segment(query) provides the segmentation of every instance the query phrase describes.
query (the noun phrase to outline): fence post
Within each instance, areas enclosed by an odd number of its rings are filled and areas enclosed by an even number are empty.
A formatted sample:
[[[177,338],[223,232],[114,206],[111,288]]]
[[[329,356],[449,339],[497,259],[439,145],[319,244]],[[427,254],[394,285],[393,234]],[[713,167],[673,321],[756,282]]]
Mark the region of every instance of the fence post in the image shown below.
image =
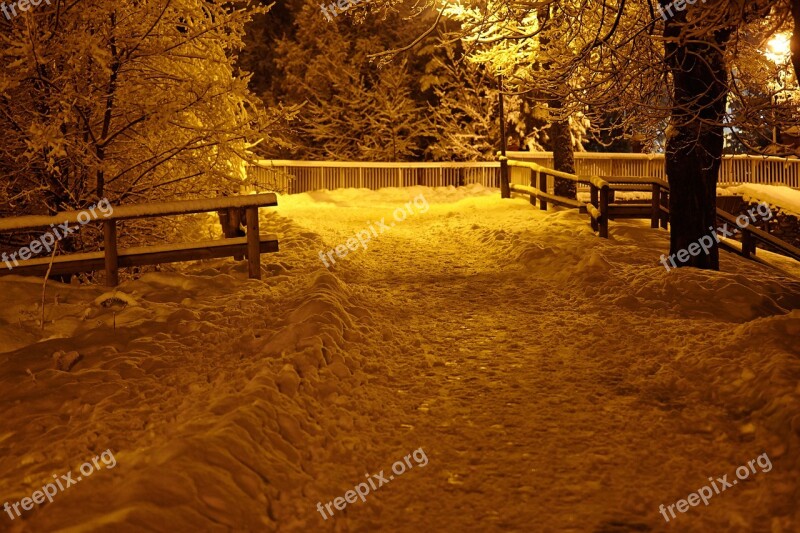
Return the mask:
[[[225,238],[236,238],[242,235],[240,228],[242,222],[241,217],[241,208],[229,208],[226,210],[220,212],[220,217],[223,218],[221,213],[226,213],[226,221],[223,223]],[[239,261],[245,258],[242,256],[234,256],[234,260]]]
[[[530,173],[529,183],[531,187],[537,187],[537,182],[538,172],[533,169],[529,169]],[[537,199],[535,195],[531,194],[529,198],[529,201],[532,206],[536,206],[536,201]]]
[[[260,235],[259,230],[258,207],[249,207],[246,209],[247,239],[247,253],[249,276],[250,279],[261,279],[260,250]]]
[[[115,220],[105,220],[103,223],[104,245],[104,254],[106,278],[106,285],[110,287],[115,287],[119,284],[118,263],[117,229]]]
[[[590,183],[590,201],[591,205],[599,210],[598,188],[592,183]],[[599,230],[598,221],[593,217],[591,217],[591,226],[594,232]]]
[[[742,229],[742,250],[743,254],[746,258],[750,258],[756,255],[756,243],[753,237],[751,232],[746,229]]]
[[[656,230],[659,226],[659,221],[661,217],[660,213],[661,197],[661,188],[659,184],[654,182],[652,186],[651,219],[651,228]]]
[[[539,179],[539,190],[543,193],[547,194],[547,174],[539,170],[537,172]],[[546,211],[548,206],[546,199],[540,197],[539,201],[540,205],[540,210]]]
[[[606,185],[600,189],[600,206],[601,218],[599,222],[599,236],[602,238],[608,238],[609,234],[608,228],[609,218],[609,195],[610,191],[609,187]]]
[[[507,158],[501,156],[500,161],[500,180],[501,198],[506,199],[511,198],[510,185],[509,172],[509,168]]]

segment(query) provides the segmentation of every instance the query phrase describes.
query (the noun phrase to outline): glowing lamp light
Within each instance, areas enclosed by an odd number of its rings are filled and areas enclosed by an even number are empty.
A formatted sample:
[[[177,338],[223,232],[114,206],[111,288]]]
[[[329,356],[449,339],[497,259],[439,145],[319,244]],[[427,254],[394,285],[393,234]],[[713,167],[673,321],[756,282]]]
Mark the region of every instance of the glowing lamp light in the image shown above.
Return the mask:
[[[767,44],[767,50],[765,53],[766,57],[777,64],[786,62],[790,54],[790,35],[786,33],[775,34]]]

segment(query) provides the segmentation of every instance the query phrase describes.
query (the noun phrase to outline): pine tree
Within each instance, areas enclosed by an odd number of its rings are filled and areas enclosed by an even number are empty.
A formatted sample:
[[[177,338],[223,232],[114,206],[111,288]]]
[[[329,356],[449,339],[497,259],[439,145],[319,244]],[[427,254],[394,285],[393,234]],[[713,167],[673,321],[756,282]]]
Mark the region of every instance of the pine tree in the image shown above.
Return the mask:
[[[279,42],[276,62],[282,77],[277,90],[271,97],[288,105],[303,104],[287,141],[298,145],[293,155],[299,158],[353,160],[419,160],[433,134],[426,116],[426,97],[419,88],[418,80],[422,62],[413,56],[402,61],[381,64],[369,58],[369,54],[396,45],[408,31],[400,15],[392,15],[384,19],[363,16],[366,8],[353,7],[329,22],[322,13],[318,3],[309,1],[295,18],[295,32]],[[417,28],[423,21],[415,19]]]
[[[421,81],[423,90],[431,89],[437,99],[430,105],[430,122],[436,133],[435,141],[426,149],[433,160],[492,160],[500,146],[499,108],[500,90],[497,74],[492,75],[485,65],[468,61],[459,42],[444,38],[439,42],[422,48],[419,54],[427,54],[430,59]],[[506,94],[505,101],[507,142],[510,150],[542,150],[546,138],[542,130],[545,123],[535,112],[530,102],[521,95]]]

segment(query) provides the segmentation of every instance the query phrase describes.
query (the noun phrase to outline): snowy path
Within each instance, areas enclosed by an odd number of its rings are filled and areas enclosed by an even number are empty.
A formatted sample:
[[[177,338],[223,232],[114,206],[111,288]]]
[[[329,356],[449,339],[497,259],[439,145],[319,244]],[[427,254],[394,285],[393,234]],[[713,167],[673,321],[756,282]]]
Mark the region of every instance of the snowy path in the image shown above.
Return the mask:
[[[282,252],[265,258],[265,283],[244,280],[244,267],[225,260],[187,268],[188,274],[154,274],[121,287],[140,303],[118,313],[113,331],[111,311],[91,304],[102,290],[53,286],[52,325],[62,336],[0,356],[3,419],[0,423],[0,497],[13,501],[29,494],[55,473],[64,473],[105,448],[114,449],[119,466],[97,474],[11,524],[11,531],[482,531],[797,531],[800,464],[800,310],[799,284],[732,256],[723,256],[723,272],[665,272],[656,260],[666,245],[666,234],[635,224],[613,224],[610,243],[592,235],[584,218],[569,212],[540,213],[521,200],[500,202],[493,190],[419,190],[321,192],[280,199],[280,216],[265,216],[265,227],[280,234]],[[410,217],[327,271],[318,256],[401,206],[423,192],[431,207]],[[666,523],[657,511],[735,469],[767,451],[774,466]],[[315,505],[332,501],[363,481],[421,447],[429,459],[324,521]],[[35,334],[30,309],[39,297],[39,284],[0,282],[9,299],[0,314],[3,335],[17,340]],[[77,350],[83,358],[70,373],[51,369],[54,350]]]
[[[586,283],[566,284],[546,261],[527,273],[497,251],[496,242],[511,238],[506,229],[535,227],[535,213],[519,202],[509,217],[490,210],[485,227],[479,213],[435,209],[407,220],[340,263],[336,271],[349,285],[363,287],[378,322],[395,324],[401,338],[411,339],[408,356],[392,362],[396,396],[387,398],[387,415],[375,425],[383,434],[395,436],[385,451],[386,465],[400,457],[396,451],[423,446],[431,462],[425,469],[406,473],[401,483],[387,486],[365,506],[350,514],[356,529],[463,531],[642,531],[664,527],[657,505],[670,504],[703,486],[708,475],[722,475],[764,451],[736,432],[739,423],[721,408],[693,405],[677,391],[655,390],[650,379],[671,354],[723,345],[727,324],[690,322],[681,317],[665,319],[654,329],[651,309],[633,312],[596,296]],[[781,520],[764,518],[776,512],[754,505],[765,486],[757,484],[677,519],[683,530],[756,525],[763,530],[780,529]],[[350,220],[346,209],[340,210],[335,233],[314,226],[331,246],[391,212],[389,203],[366,213],[360,208]],[[589,249],[602,246],[579,217],[572,218]],[[541,226],[532,245],[544,247],[548,237]],[[604,279],[587,268],[582,274],[602,287]],[[784,515],[791,510],[790,499],[775,503]],[[398,422],[414,428],[398,435]],[[648,269],[657,276],[661,267]]]

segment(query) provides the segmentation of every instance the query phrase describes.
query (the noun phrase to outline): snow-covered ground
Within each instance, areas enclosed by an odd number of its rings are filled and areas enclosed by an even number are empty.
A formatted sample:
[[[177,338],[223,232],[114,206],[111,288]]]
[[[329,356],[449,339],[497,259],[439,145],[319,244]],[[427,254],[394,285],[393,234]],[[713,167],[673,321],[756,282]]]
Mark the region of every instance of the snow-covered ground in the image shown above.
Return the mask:
[[[39,330],[41,281],[0,277],[0,484],[0,504],[18,501],[107,449],[114,452],[116,467],[100,470],[13,521],[0,509],[0,530],[17,531],[710,531],[800,531],[800,348],[800,282],[776,271],[723,252],[721,272],[664,269],[657,259],[667,248],[667,232],[649,229],[646,221],[612,222],[610,241],[593,236],[586,218],[568,210],[538,211],[524,199],[500,200],[497,191],[474,186],[463,189],[405,189],[324,191],[280,198],[278,210],[263,210],[262,230],[279,234],[282,252],[264,256],[265,280],[246,280],[246,264],[225,260],[191,264],[124,283],[116,294],[99,287],[47,285],[44,332]],[[667,523],[658,511],[726,474],[766,452],[772,465]],[[325,520],[317,509],[364,481],[421,447],[429,459]],[[384,218],[389,228],[327,270],[319,256]],[[391,227],[394,211],[410,202],[415,213]]]

